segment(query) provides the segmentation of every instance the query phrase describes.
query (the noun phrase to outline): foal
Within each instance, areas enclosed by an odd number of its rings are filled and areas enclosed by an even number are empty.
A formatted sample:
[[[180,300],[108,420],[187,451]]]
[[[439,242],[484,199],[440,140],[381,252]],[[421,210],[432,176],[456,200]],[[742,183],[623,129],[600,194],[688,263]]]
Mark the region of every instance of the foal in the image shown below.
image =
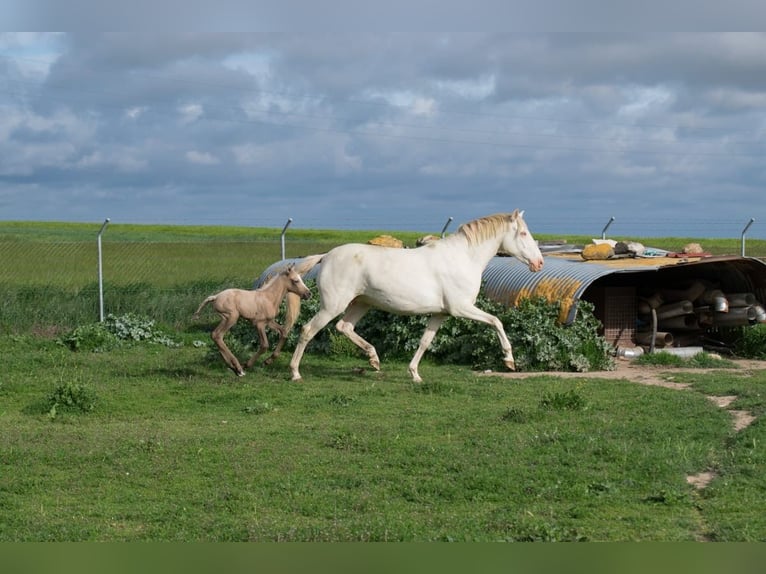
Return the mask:
[[[226,345],[223,337],[237,322],[240,317],[247,319],[256,327],[259,337],[260,347],[245,364],[249,369],[263,353],[268,350],[268,340],[266,334],[266,326],[278,332],[280,337],[273,353],[266,362],[268,364],[278,356],[300,308],[300,300],[310,298],[311,293],[293,264],[273,277],[257,290],[226,289],[205,299],[192,317],[197,319],[204,306],[212,302],[214,310],[222,317],[221,321],[213,331],[211,336],[227,365],[239,376],[245,375],[242,366]],[[288,294],[288,318],[284,328],[275,321],[282,301]]]

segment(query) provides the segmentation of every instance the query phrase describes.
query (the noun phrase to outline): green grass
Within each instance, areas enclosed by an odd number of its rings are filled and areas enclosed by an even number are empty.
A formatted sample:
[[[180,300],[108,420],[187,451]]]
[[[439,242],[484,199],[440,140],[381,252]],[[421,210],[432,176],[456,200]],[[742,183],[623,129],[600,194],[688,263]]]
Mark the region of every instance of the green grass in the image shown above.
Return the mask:
[[[635,360],[636,364],[667,367],[712,368],[731,368],[736,366],[734,362],[710,354],[706,352],[700,352],[689,357],[682,357],[661,349],[649,354],[649,353],[642,355]]]
[[[412,384],[405,363],[383,360],[383,373],[357,372],[364,360],[308,354],[301,365],[304,384],[288,382],[287,352],[275,366],[254,369],[243,379],[235,378],[207,347],[194,347],[195,340],[208,341],[213,318],[193,323],[191,315],[203,297],[226,286],[246,286],[280,256],[279,229],[110,225],[103,238],[106,313],[136,313],[154,318],[185,343],[179,349],[141,343],[98,353],[70,351],[51,337],[97,319],[96,234],[101,225],[0,222],[0,354],[3,358],[0,401],[0,541],[245,540],[270,541],[581,540],[766,540],[764,429],[761,420],[735,435],[728,415],[703,394],[737,394],[733,407],[764,415],[766,372],[673,373],[674,379],[691,383],[694,390],[683,392],[602,379],[566,380],[545,376],[517,381],[474,374],[470,369],[422,362],[423,385]],[[346,241],[365,241],[378,232],[289,230],[287,257],[321,252]],[[712,468],[721,474],[702,494],[686,484],[685,475]],[[714,253],[739,253],[739,240],[697,240]],[[691,239],[645,240],[646,245],[677,250]],[[748,255],[766,256],[766,242],[748,240]],[[393,233],[411,245],[421,233]]]
[[[464,368],[422,364],[423,386],[410,383],[405,363],[384,361],[382,374],[354,371],[365,361],[307,355],[301,367],[306,383],[289,383],[286,355],[274,366],[256,368],[241,380],[228,373],[220,359],[209,363],[207,350],[189,345],[174,349],[148,344],[123,347],[107,353],[74,353],[53,341],[28,336],[0,337],[4,368],[0,396],[0,540],[215,540],[289,541],[562,540],[614,541],[635,540],[765,540],[766,526],[763,497],[763,425],[756,424],[735,437],[728,414],[701,394],[738,389],[749,408],[762,413],[766,372],[700,377],[699,392],[682,392],[609,380],[564,380],[546,376],[518,381],[476,374]],[[74,396],[84,387],[95,408],[49,411],[54,391],[68,386]],[[722,470],[722,476],[702,495],[686,484],[685,475],[712,467]]]

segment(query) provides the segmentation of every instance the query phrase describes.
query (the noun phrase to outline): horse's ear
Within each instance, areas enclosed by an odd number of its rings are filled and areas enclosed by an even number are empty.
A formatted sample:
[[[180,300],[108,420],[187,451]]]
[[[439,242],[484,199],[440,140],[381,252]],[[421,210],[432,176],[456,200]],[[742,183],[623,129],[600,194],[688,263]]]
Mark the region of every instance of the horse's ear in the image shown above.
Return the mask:
[[[289,274],[290,273],[294,270],[295,265],[294,263],[290,263],[285,270],[285,274]]]
[[[511,214],[511,219],[512,221],[517,219],[518,218],[520,214],[518,209],[515,209]],[[523,212],[520,213],[523,215]]]

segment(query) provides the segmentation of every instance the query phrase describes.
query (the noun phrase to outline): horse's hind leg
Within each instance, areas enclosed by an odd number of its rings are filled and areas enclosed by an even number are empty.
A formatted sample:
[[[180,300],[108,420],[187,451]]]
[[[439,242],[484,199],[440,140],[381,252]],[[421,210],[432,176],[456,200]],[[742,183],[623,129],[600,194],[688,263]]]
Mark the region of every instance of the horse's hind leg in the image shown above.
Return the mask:
[[[231,352],[224,342],[224,336],[236,323],[238,319],[238,315],[222,315],[222,320],[216,328],[212,331],[211,337],[227,365],[239,376],[243,376],[245,374],[241,365],[235,356]]]
[[[367,354],[370,364],[376,371],[380,371],[380,362],[375,347],[355,332],[355,325],[364,315],[368,311],[370,307],[364,304],[356,302],[350,305],[341,319],[337,322],[336,327],[338,331],[342,333]]]
[[[419,346],[409,365],[408,370],[414,382],[418,383],[423,382],[418,372],[419,362],[433,340],[436,333],[444,321],[448,317],[445,315],[432,315],[429,320],[420,341]]]

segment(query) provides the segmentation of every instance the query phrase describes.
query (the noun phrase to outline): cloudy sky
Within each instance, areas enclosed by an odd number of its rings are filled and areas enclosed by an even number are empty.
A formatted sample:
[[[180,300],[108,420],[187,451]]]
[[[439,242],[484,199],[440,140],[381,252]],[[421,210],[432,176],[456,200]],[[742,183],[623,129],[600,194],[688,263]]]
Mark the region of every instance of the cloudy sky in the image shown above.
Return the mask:
[[[281,227],[291,217],[293,227],[439,231],[451,216],[457,224],[490,213],[523,208],[533,233],[598,235],[612,216],[611,235],[738,237],[750,218],[756,218],[747,237],[766,237],[766,35],[753,33],[632,34],[548,33],[144,33],[0,34],[0,220],[100,221]]]

